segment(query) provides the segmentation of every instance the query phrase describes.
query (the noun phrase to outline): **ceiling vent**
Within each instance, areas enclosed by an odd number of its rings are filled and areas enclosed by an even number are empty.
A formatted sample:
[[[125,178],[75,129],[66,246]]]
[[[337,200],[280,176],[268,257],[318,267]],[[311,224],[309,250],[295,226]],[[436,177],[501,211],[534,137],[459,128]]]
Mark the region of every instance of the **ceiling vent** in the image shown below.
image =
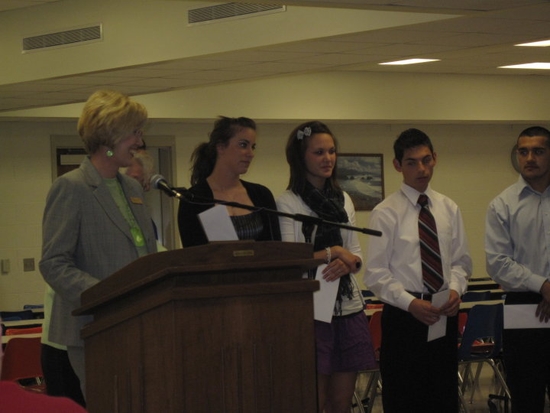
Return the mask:
[[[23,53],[28,52],[74,45],[93,42],[102,40],[102,25],[98,24],[93,26],[73,29],[69,30],[23,38]]]
[[[194,9],[188,10],[188,24],[193,25],[207,23],[222,20],[232,19],[262,15],[286,11],[286,6],[267,4],[226,3],[222,4]]]

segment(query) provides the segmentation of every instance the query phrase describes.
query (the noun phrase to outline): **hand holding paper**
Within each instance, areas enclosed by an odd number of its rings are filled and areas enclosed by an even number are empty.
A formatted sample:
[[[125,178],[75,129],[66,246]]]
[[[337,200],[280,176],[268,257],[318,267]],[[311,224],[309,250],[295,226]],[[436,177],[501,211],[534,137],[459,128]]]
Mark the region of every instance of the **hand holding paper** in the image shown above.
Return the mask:
[[[447,320],[447,316],[441,316],[439,320],[428,328],[428,337],[427,341],[431,341],[441,337],[445,336],[446,332]],[[432,295],[432,305],[435,307],[441,307],[449,300],[450,290],[444,290],[439,292]]]
[[[340,280],[327,282],[323,277],[323,271],[327,264],[322,264],[317,268],[316,277],[320,284],[320,289],[314,293],[314,319],[320,321],[329,323],[331,322]]]
[[[504,329],[522,329],[545,328],[550,328],[550,323],[541,321],[536,315],[537,304],[513,304],[513,305],[504,305]]]

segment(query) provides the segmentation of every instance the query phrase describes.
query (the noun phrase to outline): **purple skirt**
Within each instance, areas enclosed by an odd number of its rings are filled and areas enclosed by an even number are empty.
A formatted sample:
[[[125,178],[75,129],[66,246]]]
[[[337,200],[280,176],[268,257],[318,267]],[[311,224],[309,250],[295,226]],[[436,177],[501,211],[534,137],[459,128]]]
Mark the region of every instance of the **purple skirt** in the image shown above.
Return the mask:
[[[331,323],[315,321],[316,350],[317,358],[317,369],[318,373],[328,375],[337,372],[356,372],[371,369],[376,367],[376,361],[370,332],[367,318],[363,310],[359,312],[347,316],[333,317]]]

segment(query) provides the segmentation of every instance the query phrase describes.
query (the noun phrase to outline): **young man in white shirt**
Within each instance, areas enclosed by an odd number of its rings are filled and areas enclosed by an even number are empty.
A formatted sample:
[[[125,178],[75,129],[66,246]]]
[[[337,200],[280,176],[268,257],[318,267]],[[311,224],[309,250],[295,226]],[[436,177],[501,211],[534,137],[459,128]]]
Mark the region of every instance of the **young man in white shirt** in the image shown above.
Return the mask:
[[[520,133],[517,142],[517,159],[521,174],[517,182],[506,189],[491,202],[487,211],[485,244],[487,273],[507,292],[505,305],[524,304],[532,304],[535,309],[531,316],[547,323],[550,317],[550,225],[550,132],[542,127],[535,126],[526,129]],[[547,387],[550,386],[550,329],[546,328],[504,329],[504,358],[507,375],[507,381],[512,398],[512,412],[542,413],[545,405]]]
[[[385,413],[401,413],[407,411],[421,411],[425,413],[458,412],[457,351],[457,315],[462,294],[466,291],[468,278],[473,270],[460,210],[452,200],[430,188],[430,183],[437,160],[431,141],[425,133],[417,129],[408,129],[400,134],[394,145],[395,158],[393,162],[395,169],[403,175],[403,183],[400,190],[390,195],[371,212],[370,228],[381,231],[382,237],[370,237],[364,282],[378,298],[385,303],[382,316],[382,342],[380,360],[383,388],[383,404]],[[437,287],[431,286],[424,281],[419,232],[420,195],[427,195],[429,209],[435,220],[440,261],[439,279],[440,283]],[[446,336],[428,342],[428,328],[443,316],[447,317]],[[432,293],[449,289],[449,300],[438,308],[431,303]]]

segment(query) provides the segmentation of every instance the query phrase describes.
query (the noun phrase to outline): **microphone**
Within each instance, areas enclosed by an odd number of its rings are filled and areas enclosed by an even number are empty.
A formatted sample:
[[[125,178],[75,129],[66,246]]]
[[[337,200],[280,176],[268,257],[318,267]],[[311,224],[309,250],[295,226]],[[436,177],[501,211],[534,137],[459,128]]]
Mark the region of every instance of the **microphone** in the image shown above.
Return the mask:
[[[183,196],[178,191],[171,187],[163,176],[159,174],[156,174],[151,177],[150,182],[151,186],[157,189],[161,190],[171,197],[182,198]]]

